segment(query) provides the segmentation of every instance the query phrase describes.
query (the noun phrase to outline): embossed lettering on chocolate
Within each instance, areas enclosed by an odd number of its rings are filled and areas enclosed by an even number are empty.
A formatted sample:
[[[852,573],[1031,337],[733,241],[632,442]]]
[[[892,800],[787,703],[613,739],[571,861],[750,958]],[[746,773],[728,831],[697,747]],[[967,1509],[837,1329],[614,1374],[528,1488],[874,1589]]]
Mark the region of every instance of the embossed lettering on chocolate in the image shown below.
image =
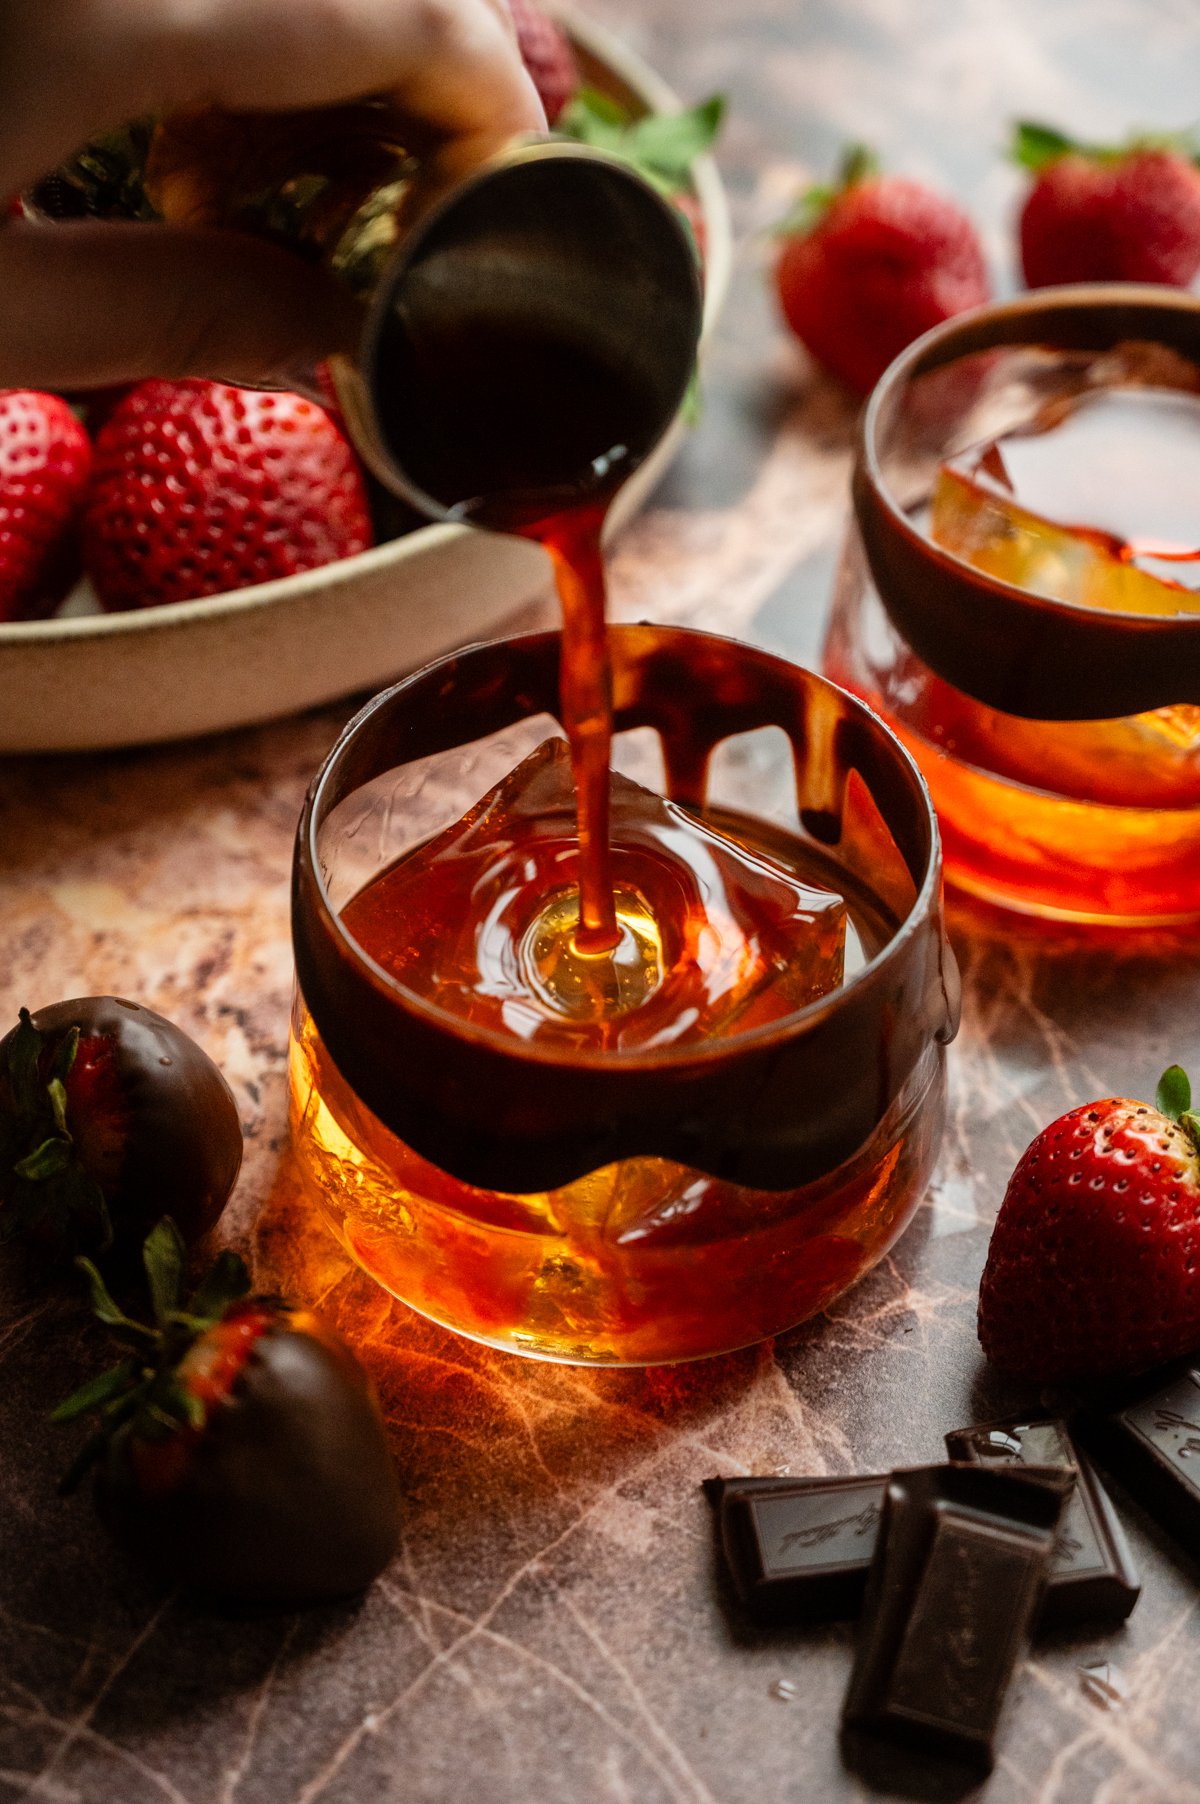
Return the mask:
[[[995,1734],[1011,1679],[1027,1647],[1032,1623],[1040,1604],[1071,1474],[1016,1474],[986,1466],[941,1466],[894,1473],[887,1483],[878,1543],[868,1580],[859,1645],[842,1718],[846,1731],[866,1731],[991,1770]]]
[[[748,1613],[763,1623],[797,1623],[855,1616],[860,1608],[881,1517],[885,1477],[872,1476],[714,1481],[722,1544],[735,1587]]]
[[[946,1434],[946,1448],[953,1461],[1005,1466],[1056,1465],[1076,1468],[1076,1486],[1066,1506],[1048,1580],[1038,1626],[1050,1628],[1067,1627],[1101,1618],[1119,1622],[1131,1613],[1141,1589],[1121,1523],[1111,1501],[1087,1458],[1077,1449],[1061,1419],[1021,1417],[978,1425]]]

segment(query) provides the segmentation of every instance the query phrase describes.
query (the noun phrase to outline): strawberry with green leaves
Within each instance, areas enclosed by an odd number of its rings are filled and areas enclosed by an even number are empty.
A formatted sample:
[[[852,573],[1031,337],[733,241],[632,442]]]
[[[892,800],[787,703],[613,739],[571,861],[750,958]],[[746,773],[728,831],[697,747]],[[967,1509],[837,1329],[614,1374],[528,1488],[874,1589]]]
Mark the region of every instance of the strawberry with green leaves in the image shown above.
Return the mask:
[[[1200,1113],[1193,1109],[1190,1082],[1181,1067],[1172,1065],[1159,1083],[1156,1107],[1126,1098],[1109,1098],[1074,1109],[1038,1134],[1015,1168],[996,1222],[980,1287],[978,1329],[986,1356],[1004,1371],[1041,1384],[1130,1375],[1200,1348]]]
[[[1024,276],[1030,286],[1097,281],[1144,282],[1188,287],[1200,271],[1200,145],[1188,135],[1137,135],[1119,147],[1077,143],[1052,127],[1027,121],[1016,125],[1011,155],[1034,178],[1020,214],[1019,235]]]
[[[114,1301],[94,1264],[81,1258],[97,1316],[128,1351],[122,1363],[82,1387],[53,1414],[60,1424],[95,1415],[99,1425],[75,1461],[62,1487],[70,1491],[94,1468],[97,1510],[113,1537],[169,1581],[229,1602],[296,1606],[348,1596],[365,1588],[394,1555],[399,1535],[399,1488],[375,1391],[349,1347],[318,1317],[273,1297],[250,1295],[250,1279],[241,1258],[224,1251],[190,1298],[183,1299],[185,1248],[174,1223],[164,1218],[145,1241],[144,1262],[155,1316],[152,1327],[129,1317]]]
[[[231,1192],[242,1161],[242,1133],[235,1099],[216,1065],[181,1029],[149,1009],[117,997],[86,997],[51,1005],[32,1015],[24,1008],[15,1027],[0,1042],[0,1241],[27,1236],[53,1253],[135,1251],[166,1207],[172,1210],[190,1245],[215,1225]]]
[[[859,394],[866,394],[901,350],[933,326],[988,299],[989,287],[981,243],[969,218],[954,202],[908,177],[880,174],[875,157],[861,145],[847,150],[835,185],[807,189],[780,229],[781,248],[775,272],[778,299],[787,324],[818,362]]]

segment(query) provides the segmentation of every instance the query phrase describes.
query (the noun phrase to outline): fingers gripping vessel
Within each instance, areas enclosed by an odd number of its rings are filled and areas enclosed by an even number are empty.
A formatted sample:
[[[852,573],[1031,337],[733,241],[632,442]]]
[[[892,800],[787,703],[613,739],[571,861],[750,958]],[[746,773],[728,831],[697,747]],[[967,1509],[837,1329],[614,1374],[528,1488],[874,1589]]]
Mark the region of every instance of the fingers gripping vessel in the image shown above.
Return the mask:
[[[666,800],[616,775],[611,849],[621,941],[598,958],[562,936],[577,866],[570,793],[557,788],[558,634],[475,648],[418,673],[372,701],[348,728],[313,785],[299,828],[292,904],[298,983],[291,1059],[292,1130],[304,1183],[353,1257],[411,1307],[458,1331],[524,1354],[589,1363],[645,1364],[694,1358],[753,1343],[818,1312],[881,1257],[912,1217],[931,1172],[942,1129],[944,1047],[957,1029],[957,978],[941,920],[939,839],[922,779],[896,740],[863,706],[818,677],[748,647],[685,631],[626,626],[610,631],[618,759],[661,755]]]

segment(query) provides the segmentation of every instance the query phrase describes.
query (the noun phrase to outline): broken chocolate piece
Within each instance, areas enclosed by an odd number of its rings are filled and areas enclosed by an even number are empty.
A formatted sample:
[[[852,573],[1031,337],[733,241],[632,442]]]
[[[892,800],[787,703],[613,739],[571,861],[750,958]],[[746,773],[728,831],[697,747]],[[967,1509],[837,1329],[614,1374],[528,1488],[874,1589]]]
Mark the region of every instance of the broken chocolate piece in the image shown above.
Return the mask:
[[[885,1481],[884,1477],[749,1478],[710,1482],[706,1489],[718,1508],[721,1540],[736,1591],[749,1614],[760,1623],[795,1623],[853,1617],[860,1610],[879,1525]]]
[[[1014,1467],[1031,1465],[1073,1467],[1077,1474],[1075,1487],[1065,1506],[1038,1626],[1056,1628],[1075,1626],[1101,1617],[1118,1623],[1129,1615],[1140,1594],[1140,1584],[1118,1515],[1087,1457],[1075,1446],[1062,1420],[1039,1416],[987,1423],[946,1434],[947,1451],[954,1461]]]
[[[859,1644],[842,1720],[847,1731],[867,1731],[990,1770],[996,1729],[1011,1678],[1027,1646],[1032,1623],[1040,1604],[1070,1480],[1069,1475],[1014,1473],[986,1465],[956,1465],[895,1472],[887,1481],[878,1540],[868,1580]]]
[[[1111,1410],[1089,1410],[1081,1415],[1076,1425],[1078,1437],[1163,1527],[1173,1534],[1193,1557],[1200,1542],[1200,1365],[1195,1358],[1141,1383]]]

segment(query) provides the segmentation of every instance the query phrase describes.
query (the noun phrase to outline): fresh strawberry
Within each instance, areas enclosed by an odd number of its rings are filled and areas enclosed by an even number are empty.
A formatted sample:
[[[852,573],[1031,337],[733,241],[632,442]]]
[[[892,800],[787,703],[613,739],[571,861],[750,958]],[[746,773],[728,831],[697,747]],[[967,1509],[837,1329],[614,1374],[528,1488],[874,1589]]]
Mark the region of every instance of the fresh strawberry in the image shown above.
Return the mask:
[[[146,1008],[109,996],[58,1003],[33,1015],[22,1009],[18,1025],[0,1043],[0,1241],[26,1233],[54,1251],[140,1247],[148,1228],[169,1206],[192,1243],[216,1222],[233,1187],[242,1160],[242,1134],[236,1105],[226,1082],[208,1056],[176,1026]]]
[[[1156,1108],[1124,1098],[1111,1098],[1072,1110],[1039,1134],[1013,1172],[995,1227],[979,1292],[979,1336],[987,1357],[1003,1369],[1035,1382],[1046,1383],[1131,1374],[1200,1347],[1200,1116],[1191,1109],[1190,1085],[1177,1065],[1161,1079]]]
[[[26,390],[0,391],[0,622],[46,614],[63,598],[78,568],[76,530],[93,457],[87,434],[64,401],[57,396]]]
[[[971,222],[956,204],[910,178],[878,175],[874,158],[860,146],[847,151],[836,187],[809,189],[780,229],[784,244],[776,268],[777,293],[787,323],[816,359],[856,392],[867,393],[897,354],[919,335],[947,318],[987,301],[989,290],[981,244]]]
[[[1024,277],[1030,286],[1109,280],[1189,286],[1200,269],[1200,176],[1195,145],[1183,138],[1171,140],[1134,139],[1121,148],[1077,144],[1054,129],[1024,121],[1016,127],[1012,158],[1035,176],[1021,213],[1019,233]]]
[[[153,1329],[129,1318],[112,1299],[95,1267],[82,1258],[96,1313],[131,1353],[121,1365],[84,1386],[54,1413],[60,1423],[98,1414],[99,1430],[83,1448],[63,1486],[70,1490],[94,1464],[97,1507],[110,1533],[169,1580],[240,1603],[309,1604],[362,1590],[392,1558],[399,1534],[399,1490],[379,1406],[369,1379],[346,1344],[315,1316],[274,1298],[249,1296],[249,1277],[239,1257],[224,1252],[186,1304],[181,1300],[185,1250],[175,1224],[164,1218],[145,1240],[144,1259],[155,1316]]]
[[[563,110],[580,86],[578,67],[567,34],[531,0],[508,0],[522,58],[542,101],[549,125],[554,126]]]
[[[295,574],[362,551],[373,542],[364,476],[342,432],[319,406],[294,394],[243,389],[198,379],[141,382],[115,407],[96,440],[94,474],[84,521],[84,564],[103,605],[114,610],[188,600]]]

